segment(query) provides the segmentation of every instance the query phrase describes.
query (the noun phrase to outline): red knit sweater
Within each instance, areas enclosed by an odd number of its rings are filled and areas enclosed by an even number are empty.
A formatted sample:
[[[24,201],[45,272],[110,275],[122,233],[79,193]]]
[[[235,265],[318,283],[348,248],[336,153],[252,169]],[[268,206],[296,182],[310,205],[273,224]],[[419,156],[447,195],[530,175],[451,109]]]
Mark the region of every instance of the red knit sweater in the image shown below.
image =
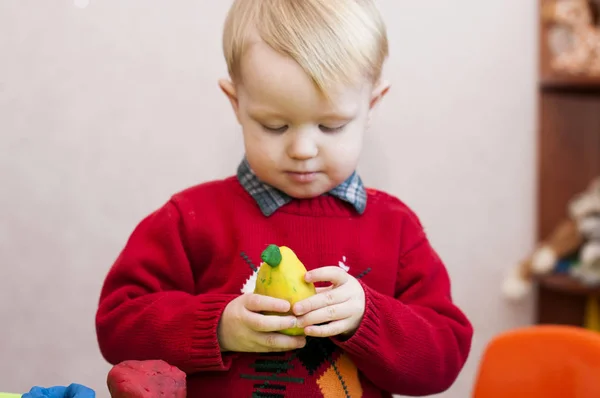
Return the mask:
[[[127,360],[162,359],[188,373],[188,397],[297,397],[381,397],[393,394],[426,395],[446,390],[456,379],[470,351],[472,328],[466,317],[451,301],[449,277],[443,263],[430,245],[416,216],[399,200],[379,191],[368,190],[368,204],[364,215],[358,215],[350,205],[330,196],[291,202],[266,218],[236,179],[232,178],[199,185],[178,194],[138,225],[108,275],[102,291],[96,320],[98,341],[102,354],[112,364]],[[259,264],[261,251],[271,243],[291,247],[308,269],[340,264],[361,281],[366,297],[365,315],[356,333],[348,340],[310,338],[304,348],[286,353],[270,354],[221,353],[217,339],[217,325],[225,306],[238,295],[253,288],[253,269]]]

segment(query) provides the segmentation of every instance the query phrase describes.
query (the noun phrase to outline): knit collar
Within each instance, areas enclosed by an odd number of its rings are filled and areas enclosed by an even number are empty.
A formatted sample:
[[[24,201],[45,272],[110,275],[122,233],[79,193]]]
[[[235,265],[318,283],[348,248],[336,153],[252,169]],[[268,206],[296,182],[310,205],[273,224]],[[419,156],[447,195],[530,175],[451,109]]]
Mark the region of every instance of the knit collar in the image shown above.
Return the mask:
[[[240,183],[247,192],[252,196],[259,206],[262,213],[266,216],[270,216],[281,207],[292,201],[293,198],[281,191],[259,180],[251,168],[245,156],[237,169],[237,177]],[[348,179],[327,193],[352,205],[360,215],[365,212],[367,201],[367,196],[365,188],[359,175],[355,171]]]

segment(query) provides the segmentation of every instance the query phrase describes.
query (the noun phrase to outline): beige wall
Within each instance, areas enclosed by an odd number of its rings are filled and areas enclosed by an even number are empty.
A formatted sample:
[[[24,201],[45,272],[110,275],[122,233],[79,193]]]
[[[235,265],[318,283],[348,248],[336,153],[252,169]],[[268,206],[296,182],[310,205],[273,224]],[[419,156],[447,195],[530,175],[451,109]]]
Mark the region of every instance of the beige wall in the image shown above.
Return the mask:
[[[95,339],[93,318],[101,280],[136,223],[172,193],[191,184],[232,173],[241,155],[240,136],[226,101],[215,84],[225,71],[220,51],[220,29],[229,0],[92,0],[85,9],[86,0],[0,0],[0,315],[0,391],[22,391],[35,384],[50,385],[77,382],[88,384],[105,396],[104,382],[108,368],[99,354]],[[481,349],[493,334],[530,321],[530,304],[514,309],[502,301],[499,289],[503,272],[529,250],[533,242],[535,2],[516,0],[493,1],[429,2],[387,0],[380,2],[388,22],[392,53],[386,74],[394,84],[369,136],[361,168],[366,181],[400,196],[418,212],[447,264],[454,282],[454,296],[474,322],[476,332],[471,360],[456,385],[444,397],[467,398]]]

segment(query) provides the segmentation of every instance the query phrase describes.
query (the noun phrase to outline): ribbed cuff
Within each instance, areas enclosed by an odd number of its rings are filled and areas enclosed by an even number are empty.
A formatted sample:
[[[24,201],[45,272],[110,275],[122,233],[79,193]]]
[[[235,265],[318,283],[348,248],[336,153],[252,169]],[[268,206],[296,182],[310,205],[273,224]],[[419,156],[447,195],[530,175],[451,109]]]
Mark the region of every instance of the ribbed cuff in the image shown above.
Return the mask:
[[[222,355],[218,341],[217,330],[220,318],[226,306],[239,295],[232,294],[204,294],[197,297],[199,300],[195,324],[195,328],[192,334],[191,349],[191,356],[190,360],[198,370],[228,370],[231,364],[231,355]]]
[[[380,315],[376,314],[376,309],[383,307],[378,305],[379,298],[373,290],[359,280],[364,290],[365,294],[365,312],[362,320],[356,332],[349,339],[334,339],[335,342],[349,354],[359,357],[364,356],[372,356],[373,352],[377,352],[378,346],[378,338],[380,323]]]

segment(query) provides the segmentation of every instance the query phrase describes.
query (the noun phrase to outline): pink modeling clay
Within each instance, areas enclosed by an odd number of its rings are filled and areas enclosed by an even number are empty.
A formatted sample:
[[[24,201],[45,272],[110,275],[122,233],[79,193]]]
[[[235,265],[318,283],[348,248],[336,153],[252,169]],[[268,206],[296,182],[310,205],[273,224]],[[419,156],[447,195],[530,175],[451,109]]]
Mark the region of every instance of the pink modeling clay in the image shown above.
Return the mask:
[[[114,366],[110,371],[107,378],[108,388],[112,398],[153,398],[157,397],[166,398],[186,398],[186,374],[176,367],[172,366],[161,360],[150,360],[148,361],[126,361]]]

